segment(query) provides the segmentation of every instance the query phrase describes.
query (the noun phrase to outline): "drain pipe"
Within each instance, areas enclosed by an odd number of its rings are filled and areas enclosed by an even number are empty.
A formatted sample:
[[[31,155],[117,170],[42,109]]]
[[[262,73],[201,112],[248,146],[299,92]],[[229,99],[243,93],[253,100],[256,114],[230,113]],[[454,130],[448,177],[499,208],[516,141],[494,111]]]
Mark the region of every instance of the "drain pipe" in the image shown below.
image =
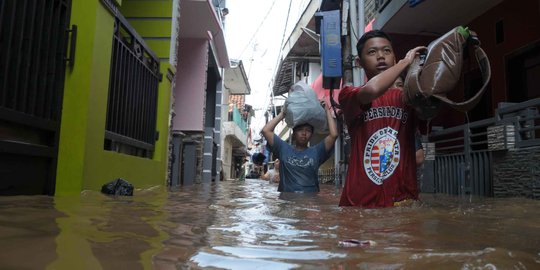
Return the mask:
[[[359,27],[358,20],[358,14],[359,10],[357,10],[357,0],[351,0],[350,3],[350,23],[349,25],[350,29],[349,33],[351,37],[350,40],[351,51],[352,61],[353,85],[358,87],[361,83],[360,75],[361,71],[359,67],[355,63],[355,58],[358,54],[357,51],[356,44],[359,38],[359,29],[356,28]],[[359,1],[362,2],[364,1]]]
[[[358,39],[364,34],[365,24],[365,1],[363,0],[358,0],[358,31],[356,32],[358,36],[354,42],[353,49],[353,55],[354,55],[358,56],[360,52],[357,52],[356,45]],[[360,67],[355,67],[353,72],[358,74],[359,78],[358,84],[354,83],[355,86],[363,85],[365,81],[365,75],[362,71]]]

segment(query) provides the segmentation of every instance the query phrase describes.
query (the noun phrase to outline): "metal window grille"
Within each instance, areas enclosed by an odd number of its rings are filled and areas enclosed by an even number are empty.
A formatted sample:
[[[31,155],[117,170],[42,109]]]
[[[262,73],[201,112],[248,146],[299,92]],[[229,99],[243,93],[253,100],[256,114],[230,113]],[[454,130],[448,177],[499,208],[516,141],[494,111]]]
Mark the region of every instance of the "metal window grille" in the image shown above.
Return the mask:
[[[159,59],[150,49],[122,15],[114,9],[115,21],[115,29],[113,39],[113,44],[109,90],[105,143],[105,149],[119,151],[130,154],[150,157],[154,149],[155,142],[157,138],[156,127],[158,92],[158,86],[162,76],[159,71]],[[132,149],[132,151],[123,151],[122,148]]]

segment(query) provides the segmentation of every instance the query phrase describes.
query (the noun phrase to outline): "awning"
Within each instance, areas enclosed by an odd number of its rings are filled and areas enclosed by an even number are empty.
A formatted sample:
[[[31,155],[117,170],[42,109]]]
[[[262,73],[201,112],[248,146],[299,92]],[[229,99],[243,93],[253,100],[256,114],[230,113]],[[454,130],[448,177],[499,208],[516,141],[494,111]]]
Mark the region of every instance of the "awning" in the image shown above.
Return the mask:
[[[293,83],[294,78],[293,73],[294,68],[293,68],[295,63],[293,61],[285,60],[280,63],[274,82],[273,91],[275,96],[283,94],[288,92]]]
[[[230,68],[225,69],[224,82],[224,86],[226,90],[228,90],[231,95],[249,95],[251,91],[249,83],[242,61],[231,60]]]

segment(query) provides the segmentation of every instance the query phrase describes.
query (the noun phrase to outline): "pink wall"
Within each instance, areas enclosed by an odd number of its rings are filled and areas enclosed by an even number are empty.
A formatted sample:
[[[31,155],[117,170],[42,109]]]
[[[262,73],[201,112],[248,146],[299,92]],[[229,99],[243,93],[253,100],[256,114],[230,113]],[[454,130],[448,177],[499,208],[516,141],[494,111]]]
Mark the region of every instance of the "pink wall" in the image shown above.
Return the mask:
[[[175,101],[174,110],[176,115],[173,119],[173,130],[180,131],[204,131],[204,125],[203,120],[205,103],[206,73],[208,62],[208,41],[204,39],[181,39],[179,42],[177,71],[174,91],[175,97]]]

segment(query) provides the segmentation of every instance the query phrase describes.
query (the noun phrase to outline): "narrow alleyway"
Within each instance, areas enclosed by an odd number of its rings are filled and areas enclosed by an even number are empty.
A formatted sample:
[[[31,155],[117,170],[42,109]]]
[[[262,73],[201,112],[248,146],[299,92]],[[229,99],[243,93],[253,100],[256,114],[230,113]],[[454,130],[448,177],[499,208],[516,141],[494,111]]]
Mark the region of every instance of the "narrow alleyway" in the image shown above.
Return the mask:
[[[371,209],[341,208],[337,206],[341,190],[329,185],[323,185],[320,194],[279,194],[275,186],[258,179],[249,179],[244,182],[229,181],[208,185],[194,185],[171,192],[160,190],[137,191],[133,198],[110,198],[96,192],[85,192],[79,197],[0,197],[0,269],[74,269],[83,265],[88,269],[193,269],[212,267],[227,269],[289,269],[293,268],[326,269],[439,269],[443,266],[448,269],[484,269],[491,265],[499,269],[538,269],[540,265],[540,201],[521,199],[465,198],[422,194],[423,203],[389,209]],[[350,246],[353,242],[342,243],[348,239],[361,240],[361,246]]]

